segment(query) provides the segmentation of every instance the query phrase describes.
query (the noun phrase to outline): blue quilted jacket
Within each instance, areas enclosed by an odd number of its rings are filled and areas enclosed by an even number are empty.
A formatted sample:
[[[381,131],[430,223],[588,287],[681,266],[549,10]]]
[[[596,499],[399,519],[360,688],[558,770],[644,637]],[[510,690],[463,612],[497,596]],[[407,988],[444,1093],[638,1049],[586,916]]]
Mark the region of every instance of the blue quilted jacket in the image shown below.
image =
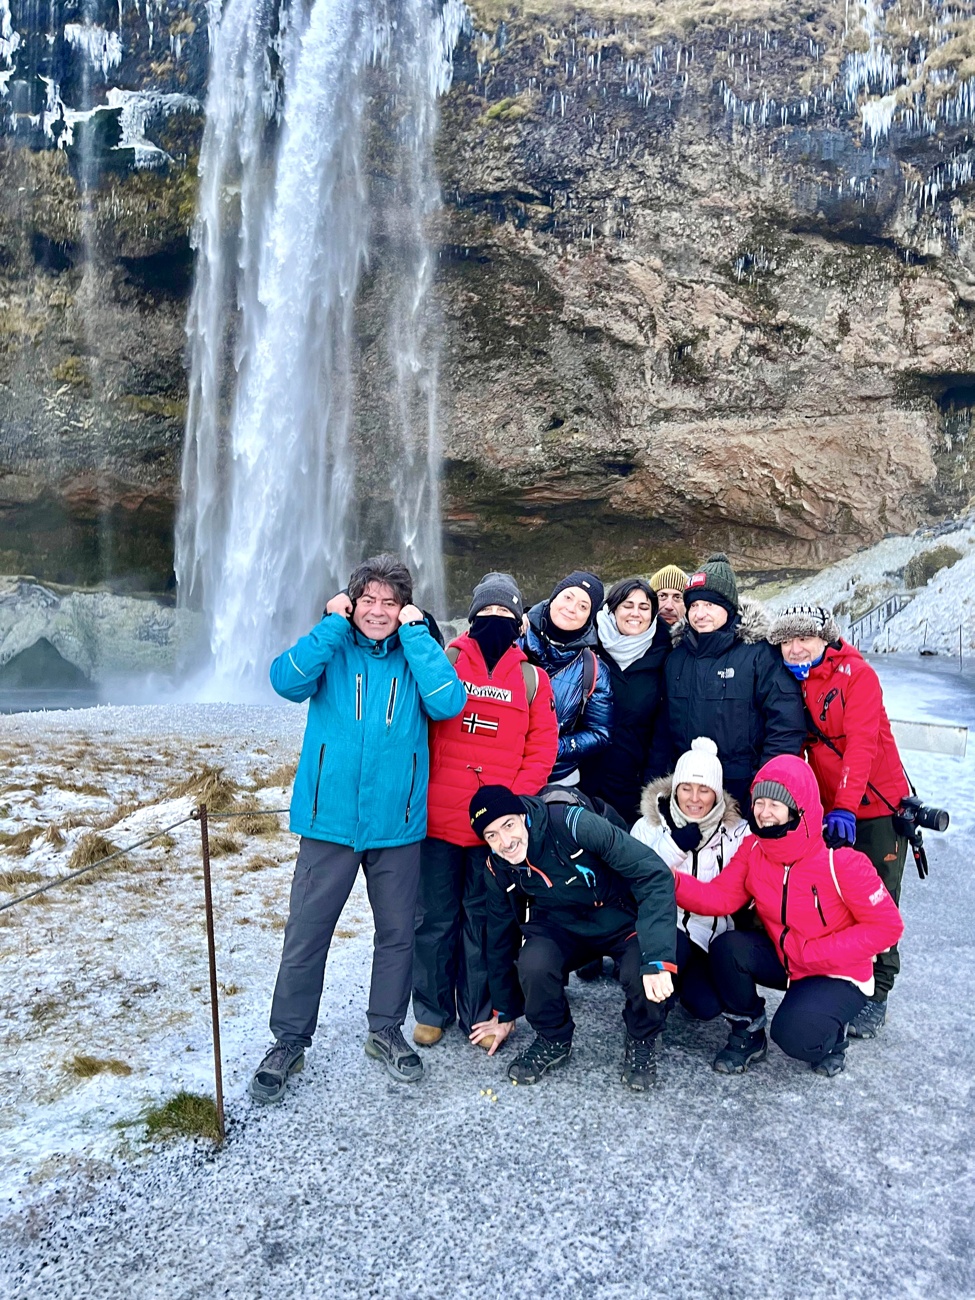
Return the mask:
[[[332,613],[271,664],[270,680],[277,693],[294,702],[309,701],[307,722],[291,800],[290,828],[296,834],[365,850],[415,843],[425,838],[428,771],[428,719],[441,720],[455,716],[466,704],[466,693],[453,668],[424,623],[408,624],[379,643],[364,637],[345,617]]]
[[[578,766],[581,758],[609,744],[613,718],[612,688],[607,667],[597,656],[595,685],[580,718],[585,670],[583,655],[594,654],[598,644],[595,628],[581,630],[577,639],[566,644],[551,642],[545,634],[545,613],[548,603],[544,600],[529,610],[529,628],[521,643],[529,659],[547,672],[551,680],[559,728],[558,757],[550,779],[559,780],[573,772]]]

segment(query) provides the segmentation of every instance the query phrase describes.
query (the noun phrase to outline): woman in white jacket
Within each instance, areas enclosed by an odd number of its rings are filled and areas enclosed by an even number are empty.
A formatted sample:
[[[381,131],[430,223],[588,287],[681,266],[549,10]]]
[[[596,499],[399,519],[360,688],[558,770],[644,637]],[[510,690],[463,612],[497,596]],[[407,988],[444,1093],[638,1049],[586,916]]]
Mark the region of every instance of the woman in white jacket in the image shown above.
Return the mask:
[[[672,776],[659,779],[645,787],[641,801],[642,815],[630,833],[653,849],[674,870],[686,872],[703,881],[713,880],[732,858],[749,829],[734,799],[723,792],[723,774],[715,743],[708,738],[698,738],[692,741],[691,749],[680,756]],[[723,1008],[711,977],[708,950],[713,937],[735,927],[731,917],[704,917],[679,908],[678,914],[676,987],[685,1010],[694,1018],[708,1020],[720,1014]]]

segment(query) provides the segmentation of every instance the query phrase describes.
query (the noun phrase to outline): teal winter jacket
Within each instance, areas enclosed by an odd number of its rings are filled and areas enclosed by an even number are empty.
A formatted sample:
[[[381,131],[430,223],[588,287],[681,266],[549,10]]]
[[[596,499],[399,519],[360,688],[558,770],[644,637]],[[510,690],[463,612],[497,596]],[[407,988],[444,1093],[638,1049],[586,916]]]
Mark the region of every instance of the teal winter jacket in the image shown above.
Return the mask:
[[[402,626],[385,640],[375,642],[363,636],[345,617],[332,613],[271,664],[270,681],[278,695],[296,702],[309,701],[307,721],[290,807],[290,829],[296,834],[365,850],[409,844],[422,840],[426,834],[428,767],[427,719],[442,720],[455,716],[466,704],[466,692],[445,654],[423,622]]]

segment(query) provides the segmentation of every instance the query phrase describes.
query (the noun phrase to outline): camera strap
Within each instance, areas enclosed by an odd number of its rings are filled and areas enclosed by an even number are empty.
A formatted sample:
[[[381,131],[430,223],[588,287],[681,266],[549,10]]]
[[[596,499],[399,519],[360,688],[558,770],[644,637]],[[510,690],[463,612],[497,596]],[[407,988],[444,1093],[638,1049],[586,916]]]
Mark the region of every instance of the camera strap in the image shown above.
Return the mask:
[[[919,877],[923,880],[927,878],[929,870],[920,830],[916,827],[907,828],[899,819],[899,810],[868,780],[867,786],[883,803],[890,811],[895,821],[894,828],[896,833],[907,839],[911,847]],[[817,738],[842,759],[844,753],[819,727],[806,706],[806,716],[810,728]],[[902,771],[912,793],[916,796],[916,790],[901,760]]]

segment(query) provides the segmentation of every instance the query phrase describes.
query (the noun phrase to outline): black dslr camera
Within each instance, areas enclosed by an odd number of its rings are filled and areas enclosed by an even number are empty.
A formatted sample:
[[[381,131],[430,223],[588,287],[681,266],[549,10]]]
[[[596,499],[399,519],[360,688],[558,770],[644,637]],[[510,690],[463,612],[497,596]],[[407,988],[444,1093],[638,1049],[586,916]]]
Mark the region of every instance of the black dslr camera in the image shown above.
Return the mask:
[[[907,839],[911,846],[920,879],[925,879],[928,874],[928,865],[921,832],[922,828],[942,833],[948,829],[950,818],[946,810],[924,805],[917,795],[903,797],[893,820],[895,831]]]

